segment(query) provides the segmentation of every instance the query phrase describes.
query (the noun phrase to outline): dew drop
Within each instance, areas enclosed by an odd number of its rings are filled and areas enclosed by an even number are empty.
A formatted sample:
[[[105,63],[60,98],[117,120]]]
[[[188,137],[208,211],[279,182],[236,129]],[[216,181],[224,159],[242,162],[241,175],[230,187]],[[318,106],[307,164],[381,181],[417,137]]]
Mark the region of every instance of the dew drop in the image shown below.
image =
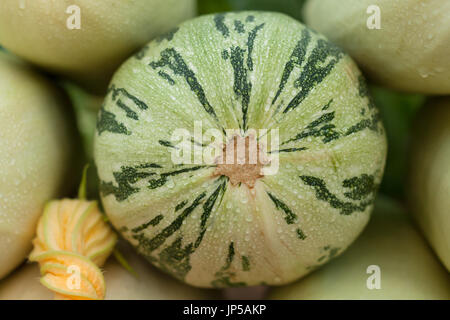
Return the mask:
[[[429,73],[427,69],[425,68],[419,68],[418,71],[421,77],[423,78],[427,78],[429,77]]]
[[[167,184],[167,188],[171,189],[174,188],[175,184],[174,184],[173,180],[170,180]]]

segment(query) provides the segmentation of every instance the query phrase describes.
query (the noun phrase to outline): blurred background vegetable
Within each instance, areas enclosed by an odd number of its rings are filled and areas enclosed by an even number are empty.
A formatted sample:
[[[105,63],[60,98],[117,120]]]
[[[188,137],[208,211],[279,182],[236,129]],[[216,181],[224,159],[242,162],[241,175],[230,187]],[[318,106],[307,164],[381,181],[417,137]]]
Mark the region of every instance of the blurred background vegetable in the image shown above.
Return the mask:
[[[105,0],[100,1],[84,0],[75,1],[69,0],[47,1],[38,0],[34,1],[2,0],[0,4],[0,43],[10,51],[44,69],[67,77],[80,83],[90,91],[103,94],[111,77],[117,67],[136,50],[155,37],[170,30],[178,24],[196,15],[196,0],[137,0],[127,1]]]
[[[407,163],[409,164],[409,178],[405,185],[409,202],[409,207],[416,221],[431,245],[445,266],[450,272],[450,97],[431,99],[417,116],[414,128],[411,150]]]
[[[324,35],[341,47],[354,58],[360,67],[370,79],[383,86],[407,92],[430,94],[450,94],[450,1],[446,0],[425,1],[421,0],[402,0],[398,1],[388,0],[308,0],[305,5],[304,12],[305,21],[311,27]]]
[[[273,289],[270,295],[270,299],[409,299],[450,299],[450,277],[429,248],[421,235],[412,224],[411,218],[398,202],[382,196],[377,199],[375,210],[369,224],[359,239],[344,253],[329,264],[298,282],[281,288]],[[376,289],[379,284],[379,290]]]
[[[31,249],[31,241],[34,235],[36,224],[42,212],[45,203],[52,198],[65,194],[72,188],[75,177],[79,173],[78,158],[79,146],[69,106],[69,102],[61,91],[47,79],[39,75],[22,61],[1,50],[0,55],[0,246],[0,279],[6,275],[23,261]]]

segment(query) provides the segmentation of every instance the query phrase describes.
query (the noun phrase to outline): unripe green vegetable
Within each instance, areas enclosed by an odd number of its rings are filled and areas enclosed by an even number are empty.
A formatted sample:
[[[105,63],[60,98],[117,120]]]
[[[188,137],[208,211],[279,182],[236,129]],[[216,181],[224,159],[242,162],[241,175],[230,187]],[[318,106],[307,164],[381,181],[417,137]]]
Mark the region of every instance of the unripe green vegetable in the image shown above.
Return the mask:
[[[104,267],[104,274],[106,286],[106,300],[146,300],[183,299],[187,300],[196,299],[215,299],[219,298],[219,294],[214,290],[202,290],[189,287],[149,267],[147,262],[142,258],[133,253],[132,249],[122,244],[119,248],[132,272],[128,271],[111,256]],[[54,298],[54,293],[42,285],[39,281],[40,274],[38,266],[34,264],[29,264],[23,266],[12,274],[7,278],[0,282],[0,300],[50,300]]]
[[[242,12],[204,16],[182,24],[177,32],[168,34],[164,39],[152,42],[123,65],[113,78],[109,91],[98,117],[94,156],[98,168],[103,205],[113,224],[148,260],[178,278],[196,286],[219,287],[254,285],[263,283],[279,285],[295,280],[342,252],[356,238],[367,223],[378,186],[382,176],[386,153],[385,133],[376,107],[369,96],[365,81],[356,66],[348,56],[321,36],[289,17],[277,13]],[[172,157],[184,146],[201,146],[204,154],[213,148],[208,132],[217,134],[218,152],[212,162],[175,162]],[[232,161],[237,158],[235,145],[242,142],[246,146],[244,164],[219,161],[222,154],[231,154]],[[183,146],[174,135],[179,129],[191,135]],[[204,136],[198,138],[196,120],[203,126],[198,131]],[[251,164],[250,155],[259,159]]]
[[[0,43],[9,50],[39,66],[75,79],[98,91],[105,87],[115,69],[134,51],[156,36],[168,31],[183,20],[193,17],[196,9],[195,0],[104,0],[100,1],[84,0],[60,0],[56,1],[36,0],[1,0],[0,5]]]
[[[383,86],[387,86],[397,89],[416,93],[435,94],[450,94],[450,1],[446,0],[425,1],[421,0],[309,0],[305,6],[305,19],[308,25],[324,34],[331,40],[346,50],[369,76]]]
[[[290,299],[294,300],[317,299],[361,299],[365,300],[380,299],[387,300],[398,299],[402,300],[417,299],[450,299],[450,278],[447,272],[435,257],[420,234],[415,228],[411,220],[399,204],[387,198],[380,198],[377,202],[370,222],[366,229],[361,236],[342,256],[297,283],[284,287],[275,289],[269,294],[269,299]]]
[[[67,180],[65,175],[73,163],[72,153],[74,144],[71,135],[71,124],[62,113],[66,102],[55,88],[44,79],[35,74],[19,61],[3,52],[0,52],[0,254],[0,279],[23,261],[31,248],[31,241],[34,234],[37,221],[45,202],[60,194]]]
[[[421,111],[418,115],[412,143],[412,150],[410,156],[408,191],[410,207],[416,221],[424,233],[427,239],[445,266],[450,272],[450,97],[431,100]]]

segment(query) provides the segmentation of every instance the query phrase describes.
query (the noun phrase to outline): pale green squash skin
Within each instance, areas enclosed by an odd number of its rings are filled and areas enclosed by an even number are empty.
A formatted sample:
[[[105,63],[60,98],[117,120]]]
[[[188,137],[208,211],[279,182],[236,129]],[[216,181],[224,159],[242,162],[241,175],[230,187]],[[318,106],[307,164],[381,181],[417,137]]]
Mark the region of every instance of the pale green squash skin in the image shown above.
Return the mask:
[[[61,195],[72,187],[69,171],[75,170],[75,159],[76,140],[73,134],[73,127],[67,116],[68,103],[57,89],[44,78],[38,75],[21,61],[0,50],[0,254],[0,280],[23,261],[31,250],[31,242],[35,232],[36,224],[46,202]]]
[[[343,251],[360,233],[368,221],[377,186],[382,176],[386,153],[386,140],[376,107],[370,102],[364,80],[351,59],[318,35],[293,19],[281,14],[252,12],[201,17],[182,24],[176,32],[150,44],[121,67],[114,77],[98,119],[94,154],[99,173],[103,205],[114,226],[151,262],[189,284],[204,287],[221,287],[265,284],[280,285],[297,279]],[[171,149],[158,141],[169,141],[175,128],[185,128],[192,132],[194,123],[200,119],[203,123],[203,130],[210,128],[278,128],[281,143],[301,133],[310,132],[300,140],[282,145],[285,149],[308,148],[302,151],[280,152],[280,167],[277,174],[258,179],[252,190],[244,184],[232,186],[225,177],[213,177],[214,167],[196,168],[194,164],[175,168],[171,160]],[[294,81],[314,65],[330,70],[316,82],[307,76],[301,81],[304,91],[294,86]],[[325,61],[320,64],[310,62],[318,56],[310,54],[320,42]],[[300,53],[307,41],[309,45],[300,69],[292,53]],[[179,68],[164,66],[161,56],[170,58]],[[166,173],[185,168],[192,171],[170,175]],[[304,99],[297,106],[295,97],[303,94]],[[362,187],[350,187],[351,181],[358,182]],[[313,69],[311,76],[321,73]],[[181,72],[183,67],[192,71]]]
[[[450,152],[450,101],[448,97],[430,100],[418,115],[413,137],[410,157],[408,189],[409,205],[416,221],[430,244],[445,267],[450,271]]]
[[[5,0],[0,2],[0,42],[8,50],[42,68],[65,76],[77,81],[90,90],[103,94],[113,73],[128,56],[152,39],[170,30],[184,20],[194,17],[196,12],[196,0],[103,0],[99,1],[85,0],[60,0],[56,1],[38,0]],[[68,29],[67,22],[74,13],[65,13],[71,5],[77,5],[80,11],[80,29]]]
[[[450,300],[450,277],[448,273],[438,261],[420,233],[415,227],[411,218],[401,205],[393,200],[385,197],[380,197],[376,202],[375,208],[370,222],[362,234],[343,255],[321,269],[293,284],[280,288],[273,289],[269,294],[268,299],[309,300],[334,300],[338,299],[363,300],[415,300],[419,299],[440,300]],[[367,279],[374,275],[373,271],[367,272],[367,267],[377,265],[380,269],[380,289],[369,290],[367,286]]]
[[[304,10],[305,21],[307,25],[328,37],[332,41],[343,48],[358,64],[365,73],[373,80],[383,86],[407,92],[439,95],[450,94],[450,0],[435,0],[431,1],[417,0],[308,0],[305,5]],[[380,13],[380,29],[368,29],[367,20],[374,15],[374,10],[367,14],[367,8],[374,5],[378,6]]]

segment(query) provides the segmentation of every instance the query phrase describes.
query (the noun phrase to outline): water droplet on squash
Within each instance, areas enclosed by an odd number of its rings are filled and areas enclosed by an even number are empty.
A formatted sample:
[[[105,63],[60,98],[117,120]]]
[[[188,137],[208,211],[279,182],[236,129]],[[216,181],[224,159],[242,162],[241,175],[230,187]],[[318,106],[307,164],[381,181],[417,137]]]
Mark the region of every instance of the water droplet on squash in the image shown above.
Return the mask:
[[[175,185],[173,180],[169,180],[167,184],[167,188],[171,189],[174,188]]]
[[[418,69],[418,71],[421,77],[424,78],[428,78],[430,74],[428,70],[425,68],[422,67]]]

